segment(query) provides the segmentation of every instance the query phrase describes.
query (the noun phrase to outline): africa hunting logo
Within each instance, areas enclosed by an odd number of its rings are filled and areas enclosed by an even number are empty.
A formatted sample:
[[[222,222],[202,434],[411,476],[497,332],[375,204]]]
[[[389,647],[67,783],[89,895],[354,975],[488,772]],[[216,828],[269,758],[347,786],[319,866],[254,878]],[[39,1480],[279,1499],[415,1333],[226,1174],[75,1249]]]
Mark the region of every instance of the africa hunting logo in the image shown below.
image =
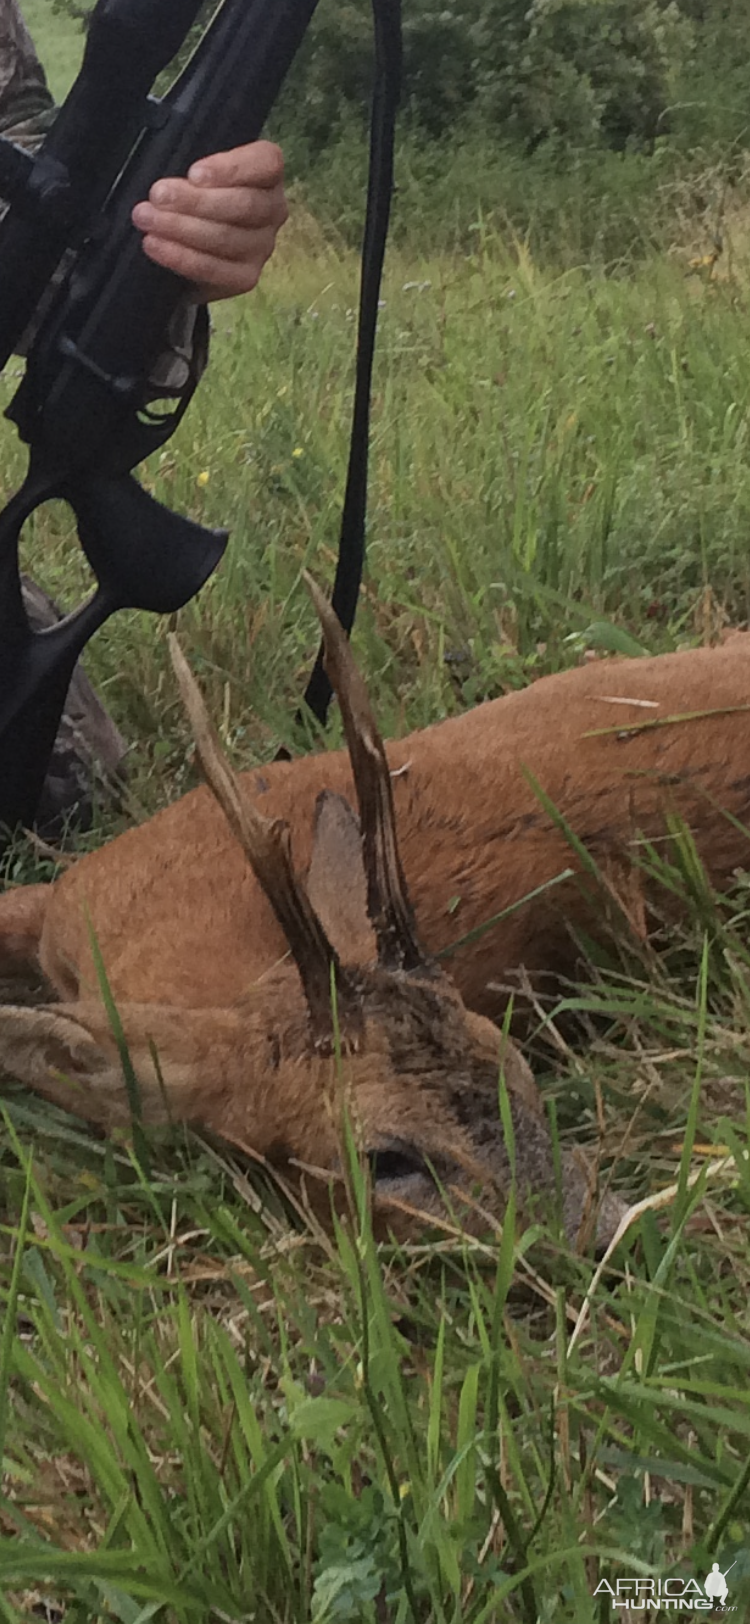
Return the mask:
[[[736,1612],[736,1608],[727,1603],[729,1592],[727,1577],[731,1567],[724,1572],[720,1570],[718,1562],[714,1562],[711,1571],[702,1584],[694,1578],[616,1578],[614,1586],[604,1577],[600,1581],[593,1595],[609,1594],[613,1608],[631,1611],[698,1612],[725,1613]]]

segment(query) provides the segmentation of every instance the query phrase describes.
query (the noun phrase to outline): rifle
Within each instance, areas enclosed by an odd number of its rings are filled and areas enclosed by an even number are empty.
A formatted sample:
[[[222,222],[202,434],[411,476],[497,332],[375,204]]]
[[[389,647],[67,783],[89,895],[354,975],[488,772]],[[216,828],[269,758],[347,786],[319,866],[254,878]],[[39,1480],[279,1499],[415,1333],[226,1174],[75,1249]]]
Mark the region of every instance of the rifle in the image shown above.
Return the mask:
[[[180,608],[199,590],[220,560],[229,536],[177,515],[150,496],[132,476],[132,470],[172,435],[196,387],[190,384],[169,412],[148,409],[148,379],[186,285],[174,274],[148,260],[129,215],[160,176],[184,175],[198,158],[257,139],[314,13],[317,0],[224,0],[186,66],[161,99],[151,94],[154,82],[177,54],[202,9],[203,0],[99,0],[90,20],[82,67],[49,135],[35,158],[0,138],[0,194],[12,205],[0,227],[0,369],[34,322],[23,379],[6,413],[30,449],[27,478],[0,514],[0,825],[32,822],[73,670],[85,643],[112,613],[128,606],[166,614]],[[400,52],[400,0],[373,0],[377,56],[353,427],[334,601],[347,630],[351,629],[363,564],[370,384],[380,277],[392,186],[393,131]],[[33,510],[51,497],[63,497],[75,514],[78,537],[98,583],[91,598],[52,629],[32,631],[22,602],[18,558],[20,531]],[[331,693],[318,662],[305,697],[321,722]]]

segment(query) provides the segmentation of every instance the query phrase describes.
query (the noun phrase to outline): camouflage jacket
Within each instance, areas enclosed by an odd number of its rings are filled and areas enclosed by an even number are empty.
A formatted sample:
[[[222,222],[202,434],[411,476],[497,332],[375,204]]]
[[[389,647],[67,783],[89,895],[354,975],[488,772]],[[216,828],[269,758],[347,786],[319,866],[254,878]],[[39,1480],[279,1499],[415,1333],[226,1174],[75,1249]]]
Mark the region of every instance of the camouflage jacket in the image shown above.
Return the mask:
[[[44,71],[38,59],[30,36],[24,23],[16,0],[0,0],[0,134],[11,133],[16,144],[32,146],[37,144],[49,128],[54,116],[54,105]]]

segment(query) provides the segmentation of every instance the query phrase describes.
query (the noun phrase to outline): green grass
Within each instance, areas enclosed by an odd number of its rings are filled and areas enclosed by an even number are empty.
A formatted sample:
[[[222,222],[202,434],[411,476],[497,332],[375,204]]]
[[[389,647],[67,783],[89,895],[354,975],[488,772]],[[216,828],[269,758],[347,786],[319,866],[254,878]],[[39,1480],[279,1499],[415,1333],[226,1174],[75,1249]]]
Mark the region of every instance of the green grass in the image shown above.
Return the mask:
[[[39,1590],[65,1608],[65,1620],[380,1619],[595,1621],[610,1615],[591,1596],[601,1577],[704,1574],[717,1553],[735,1564],[732,1600],[748,1600],[747,1477],[748,1473],[747,1194],[735,1205],[721,1185],[695,1190],[671,1223],[645,1222],[638,1247],[599,1283],[579,1337],[572,1336],[590,1274],[542,1240],[506,1236],[501,1246],[430,1244],[398,1255],[376,1247],[356,1219],[330,1243],[316,1233],[290,1233],[272,1199],[261,1213],[242,1167],[195,1144],[153,1151],[148,1177],[125,1149],[96,1144],[52,1112],[12,1099],[2,1169],[9,1244],[0,1366],[0,1434],[5,1433],[0,1555],[6,1618],[16,1621]],[[698,1004],[641,988],[635,1054],[614,1021],[599,1049],[598,1082],[627,1088],[645,1058],[658,1067],[666,1037],[687,1043],[680,1080],[683,1101],[658,1134],[642,1120],[634,1152],[649,1146],[645,1182],[658,1181],[684,1119],[692,1021],[700,1025],[706,1083],[728,1062],[740,1069],[748,1038],[707,1008],[706,975]],[[738,1152],[746,1135],[737,1121],[730,1130]]]
[[[78,70],[83,52],[83,35],[70,18],[56,10],[52,0],[21,0],[20,8],[25,22],[34,40],[37,51],[44,67],[52,93],[59,102],[67,92]]]
[[[715,1559],[731,1570],[729,1599],[744,1618],[750,1599],[749,949],[747,876],[727,899],[711,898],[679,831],[669,858],[647,853],[648,866],[686,899],[686,922],[638,953],[621,940],[593,953],[591,982],[572,989],[530,1044],[563,1137],[599,1143],[618,1184],[636,1199],[675,1184],[675,1202],[646,1217],[601,1280],[540,1230],[489,1244],[440,1240],[401,1251],[375,1246],[359,1211],[331,1237],[291,1216],[283,1194],[229,1152],[185,1135],[133,1147],[100,1142],[70,1119],[8,1087],[0,1152],[0,1618],[7,1624],[45,1615],[72,1624],[249,1624],[249,1620],[597,1624],[615,1615],[596,1585],[625,1576],[704,1577]],[[690,643],[749,614],[746,226],[739,201],[727,226],[722,281],[688,267],[706,223],[673,203],[674,252],[641,251],[625,264],[577,263],[568,239],[539,255],[472,204],[465,153],[452,181],[477,229],[429,251],[429,208],[390,253],[375,386],[369,568],[355,642],[385,732],[403,732],[630,638],[654,652]],[[181,511],[233,530],[225,564],[179,624],[237,764],[268,760],[285,739],[318,638],[299,570],[333,571],[351,389],[356,264],[341,235],[322,230],[298,198],[286,241],[256,296],[218,312],[211,368],[177,437],[144,474],[151,490]],[[132,744],[132,815],[146,815],[192,782],[189,748],[157,621],[123,614],[91,646],[87,664]],[[28,527],[23,559],[59,597],[73,604],[86,583],[66,509],[52,506]],[[24,462],[8,424],[0,429],[2,493],[11,493]],[[11,874],[36,874],[34,854],[18,849]]]
[[[150,1146],[148,1174],[125,1149],[100,1146],[39,1102],[9,1095],[8,1136],[0,1160],[6,1334],[0,1364],[6,1466],[0,1556],[8,1619],[19,1618],[36,1588],[65,1601],[65,1620],[363,1619],[601,1620],[600,1576],[707,1572],[716,1552],[747,1589],[748,1189],[746,892],[714,905],[679,848],[665,881],[689,892],[695,925],[635,962],[620,943],[562,1008],[554,1074],[548,1044],[537,1056],[566,1137],[596,1137],[599,1117],[618,1183],[638,1197],[711,1165],[710,1145],[728,1145],[740,1174],[686,1191],[671,1216],[652,1218],[596,1289],[583,1335],[566,1351],[591,1275],[545,1241],[417,1248],[399,1257],[342,1231],[334,1245],[316,1233],[291,1233],[281,1205],[232,1160],[194,1141]],[[472,257],[390,258],[376,387],[369,573],[355,641],[386,729],[401,731],[578,658],[582,647],[627,633],[654,650],[696,639],[705,618],[741,615],[746,601],[742,282],[707,286],[661,258],[620,279],[583,269],[556,276],[487,233]],[[317,639],[298,571],[331,572],[350,391],[355,262],[327,243],[299,205],[289,242],[254,300],[219,312],[211,370],[177,438],[146,476],[156,493],[179,509],[233,529],[226,565],[179,621],[239,763],[268,758],[285,736]],[[133,743],[134,802],[151,810],[189,782],[188,747],[155,621],[123,615],[92,646],[89,664]],[[56,509],[33,525],[26,556],[37,573],[71,602],[84,583],[65,511]],[[571,1008],[589,1030],[583,1052],[565,1047]],[[6,429],[8,489],[23,461]]]
[[[488,229],[472,253],[417,258],[394,248],[386,278],[375,384],[368,588],[356,641],[386,730],[401,732],[577,660],[586,644],[665,650],[703,634],[708,624],[746,619],[750,594],[747,531],[750,504],[745,397],[743,240],[738,232],[732,281],[704,282],[682,256],[650,258],[626,277],[580,267],[557,275]],[[241,761],[267,757],[288,730],[315,644],[314,618],[298,581],[301,566],[329,576],[335,553],[351,387],[356,270],[355,256],[327,242],[299,204],[296,225],[253,301],[225,306],[217,314],[211,369],[178,435],[145,472],[149,490],[194,518],[230,526],[232,540],[222,568],[181,620]],[[172,708],[159,625],[124,615],[93,645],[87,662],[125,731],[139,740],[133,779],[148,809],[184,783],[184,732]],[[24,558],[63,602],[74,602],[86,580],[66,509],[39,514],[24,542]],[[22,472],[23,455],[6,428],[3,485],[9,491]],[[11,368],[0,386],[0,400],[9,399],[19,370]]]

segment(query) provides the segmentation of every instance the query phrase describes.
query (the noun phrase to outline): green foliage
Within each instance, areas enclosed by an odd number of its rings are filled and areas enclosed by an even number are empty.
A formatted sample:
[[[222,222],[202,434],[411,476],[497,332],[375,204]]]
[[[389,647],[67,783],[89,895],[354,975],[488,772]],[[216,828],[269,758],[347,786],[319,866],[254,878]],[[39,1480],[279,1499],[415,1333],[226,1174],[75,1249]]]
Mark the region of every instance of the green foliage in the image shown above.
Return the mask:
[[[657,0],[531,0],[456,0],[442,7],[429,0],[414,0],[405,8],[403,105],[408,123],[432,137],[447,134],[470,113],[480,118],[485,129],[516,141],[527,149],[548,140],[622,148],[631,144],[649,144],[663,130],[675,73],[689,45],[689,32],[675,4],[661,6]],[[360,115],[367,101],[372,72],[372,45],[369,9],[350,0],[322,0],[283,98],[280,124],[314,151],[331,139],[349,109]]]
[[[750,120],[750,11],[745,0],[447,0],[407,0],[404,18],[404,126],[431,140],[455,137],[469,117],[489,137],[527,152],[544,142],[563,152],[589,147],[652,149],[655,141],[671,133],[684,146],[745,144]],[[296,168],[308,168],[312,158],[354,123],[361,127],[373,78],[372,16],[367,0],[321,0],[272,121]],[[44,48],[45,12],[81,22],[89,15],[94,0],[26,0],[34,35]],[[206,0],[204,22],[217,0]],[[47,54],[56,84],[60,74]]]
[[[678,85],[679,103],[673,116],[682,141],[687,146],[717,146],[738,149],[746,148],[750,135],[750,9],[745,0],[680,0],[681,9],[695,20],[696,47],[686,64]]]
[[[330,1482],[321,1492],[322,1524],[313,1593],[313,1624],[349,1624],[353,1620],[376,1620],[375,1600],[380,1596],[387,1602],[398,1597],[404,1581],[398,1559],[397,1526],[392,1507],[388,1505],[380,1489],[367,1485],[355,1499],[338,1484]]]
[[[598,143],[620,151],[628,145],[649,145],[665,128],[665,116],[679,62],[687,47],[688,35],[675,4],[662,9],[655,0],[535,0],[530,8],[504,0],[493,0],[484,7],[475,32],[480,63],[479,99],[490,123],[514,133],[527,149],[552,138],[574,146]]]
[[[87,23],[96,3],[96,0],[52,0],[51,8],[53,13],[72,19],[76,23],[83,25]]]

